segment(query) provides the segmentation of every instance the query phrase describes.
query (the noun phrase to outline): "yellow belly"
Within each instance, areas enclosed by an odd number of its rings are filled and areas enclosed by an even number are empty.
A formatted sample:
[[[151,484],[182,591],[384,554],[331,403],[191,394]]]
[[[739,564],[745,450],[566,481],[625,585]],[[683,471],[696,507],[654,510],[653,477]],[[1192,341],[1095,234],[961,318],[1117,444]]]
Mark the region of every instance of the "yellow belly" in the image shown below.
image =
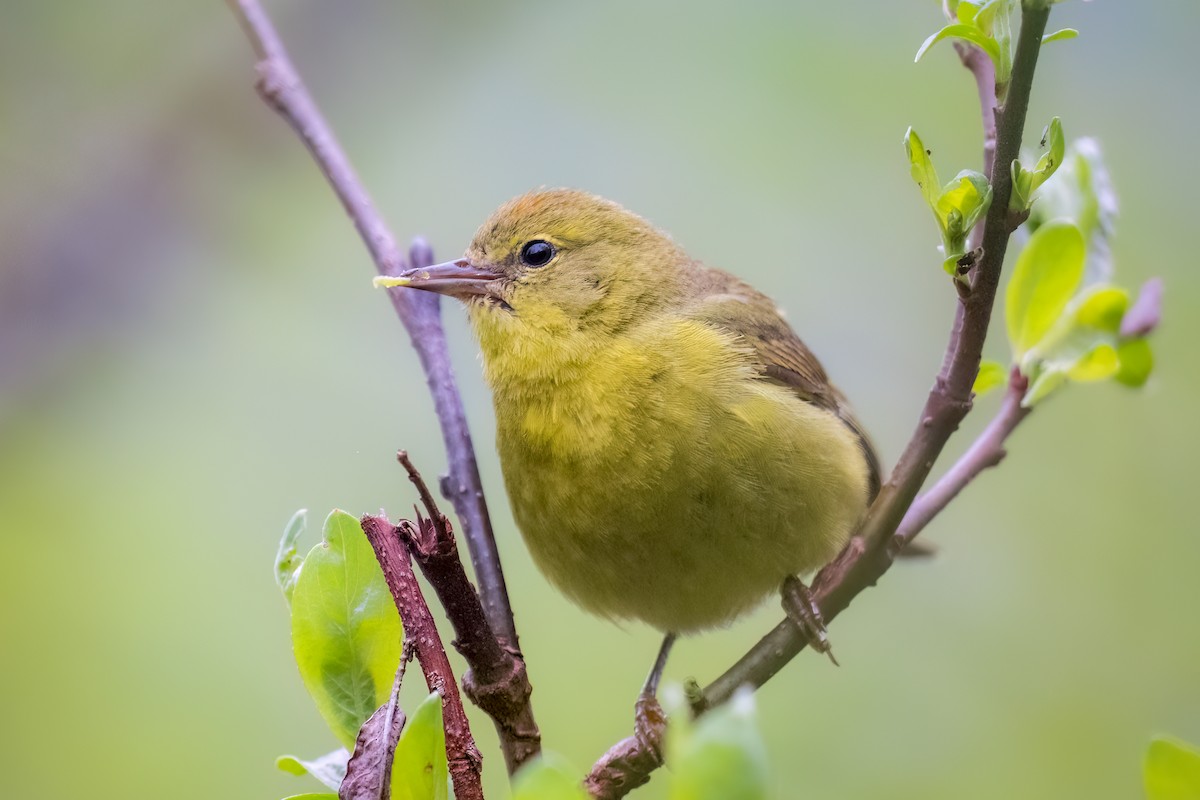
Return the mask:
[[[866,465],[854,434],[835,416],[800,399],[788,389],[758,379],[728,337],[696,323],[678,322],[652,340],[622,343],[576,369],[570,380],[536,387],[493,378],[498,424],[498,447],[514,515],[537,565],[558,588],[587,610],[610,618],[642,620],[663,631],[685,632],[726,623],[776,590],[785,576],[811,571],[831,559],[847,540],[867,501]]]

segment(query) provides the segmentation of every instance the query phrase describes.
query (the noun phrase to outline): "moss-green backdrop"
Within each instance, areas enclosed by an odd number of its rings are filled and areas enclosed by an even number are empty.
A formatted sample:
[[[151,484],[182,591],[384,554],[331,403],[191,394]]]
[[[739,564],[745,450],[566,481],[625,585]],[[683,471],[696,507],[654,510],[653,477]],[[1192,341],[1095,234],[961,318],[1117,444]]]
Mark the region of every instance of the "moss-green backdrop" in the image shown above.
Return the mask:
[[[270,564],[281,527],[295,508],[402,511],[412,495],[391,455],[402,445],[430,475],[444,463],[419,369],[353,230],[296,139],[253,95],[250,51],[224,4],[117,0],[103,4],[5,3],[0,54],[0,795],[31,800],[72,797],[273,798],[304,790],[307,782],[274,771],[277,753],[319,754],[334,743],[303,691],[290,656],[285,609]],[[504,198],[542,184],[579,186],[616,198],[669,230],[697,256],[744,275],[779,300],[893,459],[912,428],[948,331],[953,296],[938,263],[935,227],[909,178],[900,136],[915,124],[946,174],[979,163],[974,85],[944,44],[914,67],[915,48],[942,21],[936,1],[711,4],[670,0],[607,3],[311,2],[269,4],[302,70],[398,234],[426,233],[441,255],[456,256],[485,215]],[[1142,749],[1158,730],[1200,741],[1200,541],[1194,520],[1198,318],[1195,39],[1200,9],[1192,0],[1056,6],[1051,26],[1074,25],[1083,35],[1043,53],[1029,135],[1058,113],[1069,135],[1100,135],[1124,206],[1115,250],[1124,283],[1165,276],[1168,318],[1157,337],[1158,373],[1140,394],[1111,385],[1073,388],[1042,407],[1013,439],[1010,460],[970,488],[927,532],[942,548],[936,562],[900,566],[832,627],[841,669],[805,654],[760,695],[779,797],[893,798],[1138,797]],[[559,598],[533,569],[508,515],[493,449],[491,408],[462,315],[451,307],[447,322],[492,504],[546,743],[582,767],[630,728],[630,704],[657,645],[652,631],[590,619]],[[730,629],[682,643],[668,676],[710,678],[779,614],[772,607]],[[478,724],[492,787],[504,784],[490,726]],[[959,449],[996,401],[988,398],[953,447]]]

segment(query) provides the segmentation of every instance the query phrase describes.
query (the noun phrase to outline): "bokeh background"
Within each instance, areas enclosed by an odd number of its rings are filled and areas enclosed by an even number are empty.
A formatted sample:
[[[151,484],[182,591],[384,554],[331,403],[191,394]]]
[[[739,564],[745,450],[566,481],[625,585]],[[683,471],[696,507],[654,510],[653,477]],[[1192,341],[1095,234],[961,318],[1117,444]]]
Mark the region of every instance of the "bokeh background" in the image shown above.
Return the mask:
[[[254,96],[251,51],[222,2],[6,3],[0,39],[0,795],[28,800],[73,797],[274,798],[317,788],[273,768],[277,753],[318,754],[333,746],[291,662],[286,609],[270,569],[281,527],[297,507],[310,507],[316,527],[330,508],[404,510],[413,497],[392,456],[402,445],[431,476],[445,465],[419,368],[350,224],[297,140]],[[941,354],[954,302],[935,253],[936,232],[906,168],[900,136],[915,124],[947,176],[980,160],[974,84],[944,44],[914,67],[913,52],[942,21],[934,0],[865,3],[529,2],[303,2],[269,4],[300,68],[399,236],[426,235],[441,255],[457,256],[491,208],[537,185],[577,185],[617,199],[668,229],[698,257],[739,272],[776,298],[855,403],[890,460],[906,440]],[[1058,113],[1069,135],[1100,135],[1124,206],[1114,250],[1124,284],[1165,276],[1168,317],[1155,340],[1159,370],[1145,391],[1075,386],[1039,409],[1012,441],[1010,460],[970,488],[927,532],[942,550],[935,562],[899,566],[833,626],[841,669],[805,653],[759,695],[779,798],[1140,797],[1140,757],[1156,731],[1200,741],[1200,543],[1193,515],[1200,318],[1195,249],[1195,35],[1200,9],[1192,0],[1068,3],[1055,8],[1051,27],[1078,26],[1083,36],[1043,52],[1028,135]],[[653,631],[589,618],[557,596],[532,567],[507,510],[492,442],[493,414],[462,314],[448,307],[448,326],[499,536],[546,744],[583,768],[630,728],[630,705],[658,642]],[[773,606],[729,629],[681,643],[669,678],[712,678],[779,615]],[[477,723],[492,789],[503,797],[502,765],[489,724]],[[959,451],[996,403],[987,398],[951,448]],[[637,796],[662,797],[660,781]]]

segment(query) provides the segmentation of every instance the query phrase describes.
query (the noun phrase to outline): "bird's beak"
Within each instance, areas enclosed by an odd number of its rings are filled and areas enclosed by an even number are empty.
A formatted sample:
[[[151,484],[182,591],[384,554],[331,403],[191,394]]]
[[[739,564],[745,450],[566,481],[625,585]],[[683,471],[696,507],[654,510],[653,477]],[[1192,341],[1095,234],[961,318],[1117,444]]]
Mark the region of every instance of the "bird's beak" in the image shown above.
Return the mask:
[[[389,287],[400,286],[434,292],[465,300],[471,297],[491,294],[491,284],[504,276],[498,272],[475,265],[464,258],[453,261],[408,270],[397,276],[380,276],[375,278],[373,282],[376,287]]]

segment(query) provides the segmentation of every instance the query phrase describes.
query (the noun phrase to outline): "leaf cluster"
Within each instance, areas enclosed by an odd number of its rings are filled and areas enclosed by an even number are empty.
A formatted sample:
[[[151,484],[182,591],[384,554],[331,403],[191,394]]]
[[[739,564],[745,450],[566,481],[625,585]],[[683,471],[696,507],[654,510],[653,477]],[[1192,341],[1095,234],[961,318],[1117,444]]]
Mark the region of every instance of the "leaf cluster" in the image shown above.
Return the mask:
[[[323,539],[301,558],[295,547],[306,526],[306,511],[297,512],[286,526],[276,560],[276,579],[290,604],[293,650],[299,673],[320,714],[342,747],[310,761],[289,755],[278,758],[279,769],[297,775],[310,775],[335,792],[331,794],[301,794],[287,799],[334,798],[345,777],[350,754],[363,723],[391,700],[403,634],[399,616],[370,544],[363,535],[358,518],[336,509],[324,520]],[[405,722],[392,759],[389,796],[395,800],[445,800],[450,795],[441,696],[432,692]]]

